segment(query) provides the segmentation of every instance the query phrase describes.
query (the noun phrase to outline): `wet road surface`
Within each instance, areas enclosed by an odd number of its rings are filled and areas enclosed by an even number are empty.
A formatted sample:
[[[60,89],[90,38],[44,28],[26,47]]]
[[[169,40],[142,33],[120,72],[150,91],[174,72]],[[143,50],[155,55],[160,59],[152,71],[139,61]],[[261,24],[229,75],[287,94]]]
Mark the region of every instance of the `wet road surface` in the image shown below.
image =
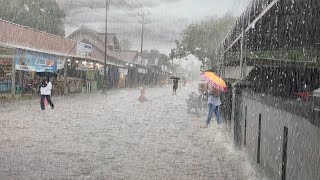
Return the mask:
[[[191,92],[196,90],[195,86],[190,85],[178,89],[178,96],[172,96],[171,86],[146,89],[146,96],[151,100],[142,104],[138,100],[140,91],[136,89],[111,91],[106,96],[98,94],[92,95],[76,95],[72,97],[52,97],[55,104],[55,109],[48,108],[45,112],[40,111],[39,100],[25,101],[1,106],[0,127],[0,179],[147,179],[179,179],[183,180],[194,179],[261,179],[243,153],[234,149],[228,130],[223,126],[217,126],[214,118],[209,129],[200,129],[205,120],[205,114],[199,118],[194,114],[188,114],[185,100]]]

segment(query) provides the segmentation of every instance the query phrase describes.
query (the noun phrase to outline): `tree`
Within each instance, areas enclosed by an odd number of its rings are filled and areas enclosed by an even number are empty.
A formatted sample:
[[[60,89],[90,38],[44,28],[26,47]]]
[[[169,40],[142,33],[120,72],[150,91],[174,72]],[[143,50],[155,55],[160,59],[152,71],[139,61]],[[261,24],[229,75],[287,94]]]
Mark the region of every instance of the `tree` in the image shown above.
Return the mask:
[[[156,63],[156,59],[160,60],[159,59],[160,55],[161,54],[158,50],[154,49],[150,50],[149,52],[147,51],[143,51],[143,57],[147,58],[148,59],[150,64],[154,64]],[[159,61],[158,62],[159,64]]]
[[[131,41],[130,41],[127,39],[124,39],[120,40],[120,48],[123,50],[130,50],[132,48],[132,44]]]
[[[171,65],[169,57],[165,54],[160,54],[159,59],[159,65],[166,65],[164,66],[170,67]]]
[[[183,32],[181,37],[181,41],[176,41],[176,45],[177,47],[174,51],[174,58],[181,58],[185,57],[190,54],[194,55],[205,65],[208,61],[213,65],[216,55],[216,51],[223,40],[226,36],[228,31],[235,22],[235,18],[228,14],[223,17],[219,19],[213,18],[209,20],[194,24],[189,25]]]
[[[143,51],[142,56],[148,59],[150,64],[155,64],[157,59],[158,63],[155,65],[164,65],[169,67],[170,66],[170,61],[169,57],[165,54],[161,53],[157,50],[155,49],[151,49],[153,50],[147,51],[148,50]]]
[[[49,33],[54,34],[61,36],[65,36],[64,24],[62,20],[65,16],[65,13],[61,10],[60,10],[58,5],[55,0],[9,0],[11,1],[5,0],[0,0],[0,18],[11,22],[32,28]]]

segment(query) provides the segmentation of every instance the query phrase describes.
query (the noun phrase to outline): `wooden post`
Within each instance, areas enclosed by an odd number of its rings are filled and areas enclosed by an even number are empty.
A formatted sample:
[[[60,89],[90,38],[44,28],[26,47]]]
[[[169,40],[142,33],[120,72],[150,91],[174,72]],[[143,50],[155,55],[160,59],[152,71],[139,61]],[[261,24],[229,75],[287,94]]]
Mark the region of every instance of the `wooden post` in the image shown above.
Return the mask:
[[[64,67],[64,87],[63,85],[64,90],[64,94],[68,94],[68,91],[66,87],[67,87],[67,73],[68,61],[68,57],[66,57]]]
[[[16,84],[15,79],[15,70],[16,72],[15,65],[15,54],[16,52],[14,48],[12,52],[13,53],[12,56],[12,63],[11,78],[11,84],[12,82],[11,87],[11,95],[14,99],[15,95],[15,82]]]
[[[241,42],[241,46],[240,49],[241,47],[240,56],[240,80],[244,79],[243,78],[243,52],[244,38],[244,30],[242,30]]]
[[[225,78],[225,52],[222,52],[222,59],[221,72],[221,77],[224,78]]]
[[[247,55],[247,44],[245,40],[246,40],[246,33],[244,30],[242,38],[243,40],[243,46],[242,44],[243,48],[243,53],[242,51],[243,57],[242,56],[243,60],[243,68],[242,75],[242,79],[245,79],[247,74],[247,57],[246,59]]]
[[[108,41],[107,43],[108,35],[108,12],[109,4],[109,0],[106,0],[106,7],[105,12],[106,10],[106,17],[105,30],[105,34],[104,49],[105,47],[104,56],[104,84],[103,93],[106,94],[107,90],[107,71],[106,73],[107,67],[107,61],[108,55],[107,53],[108,49],[107,45]]]

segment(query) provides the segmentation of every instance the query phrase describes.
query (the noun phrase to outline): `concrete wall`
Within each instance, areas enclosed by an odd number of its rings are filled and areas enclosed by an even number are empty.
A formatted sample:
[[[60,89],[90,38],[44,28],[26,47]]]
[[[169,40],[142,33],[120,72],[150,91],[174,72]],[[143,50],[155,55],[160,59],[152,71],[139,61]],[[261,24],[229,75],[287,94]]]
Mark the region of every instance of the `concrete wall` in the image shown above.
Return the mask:
[[[284,132],[284,125],[288,128],[287,160],[286,173],[286,180],[311,180],[320,179],[320,131],[319,127],[312,124],[305,118],[294,114],[287,111],[281,110],[256,99],[245,93],[242,93],[240,110],[241,138],[241,145],[249,155],[253,161],[257,163],[258,134],[259,114],[261,114],[261,126],[260,161],[260,165],[272,179],[281,179],[282,175],[283,136]],[[246,145],[244,145],[245,131],[245,118],[247,123],[246,128]],[[247,118],[245,111],[245,107],[247,107]]]

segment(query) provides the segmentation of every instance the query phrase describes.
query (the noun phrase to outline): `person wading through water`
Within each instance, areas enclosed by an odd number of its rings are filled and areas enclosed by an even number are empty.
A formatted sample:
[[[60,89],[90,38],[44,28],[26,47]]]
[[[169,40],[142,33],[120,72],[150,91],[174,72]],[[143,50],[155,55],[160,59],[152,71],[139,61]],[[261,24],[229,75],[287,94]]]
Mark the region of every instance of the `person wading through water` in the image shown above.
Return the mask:
[[[210,123],[212,116],[212,115],[214,111],[217,121],[218,125],[221,124],[220,111],[221,99],[220,101],[221,91],[215,88],[210,85],[208,85],[208,110],[209,108],[208,115],[206,121],[206,125],[200,127],[203,128],[208,128],[208,126]]]
[[[48,103],[49,103],[53,110],[54,106],[54,105],[50,98],[51,94],[52,85],[51,82],[49,84],[47,80],[44,80],[41,85],[40,88],[40,93],[41,95],[40,100],[41,110],[45,110],[45,99],[46,99]]]

